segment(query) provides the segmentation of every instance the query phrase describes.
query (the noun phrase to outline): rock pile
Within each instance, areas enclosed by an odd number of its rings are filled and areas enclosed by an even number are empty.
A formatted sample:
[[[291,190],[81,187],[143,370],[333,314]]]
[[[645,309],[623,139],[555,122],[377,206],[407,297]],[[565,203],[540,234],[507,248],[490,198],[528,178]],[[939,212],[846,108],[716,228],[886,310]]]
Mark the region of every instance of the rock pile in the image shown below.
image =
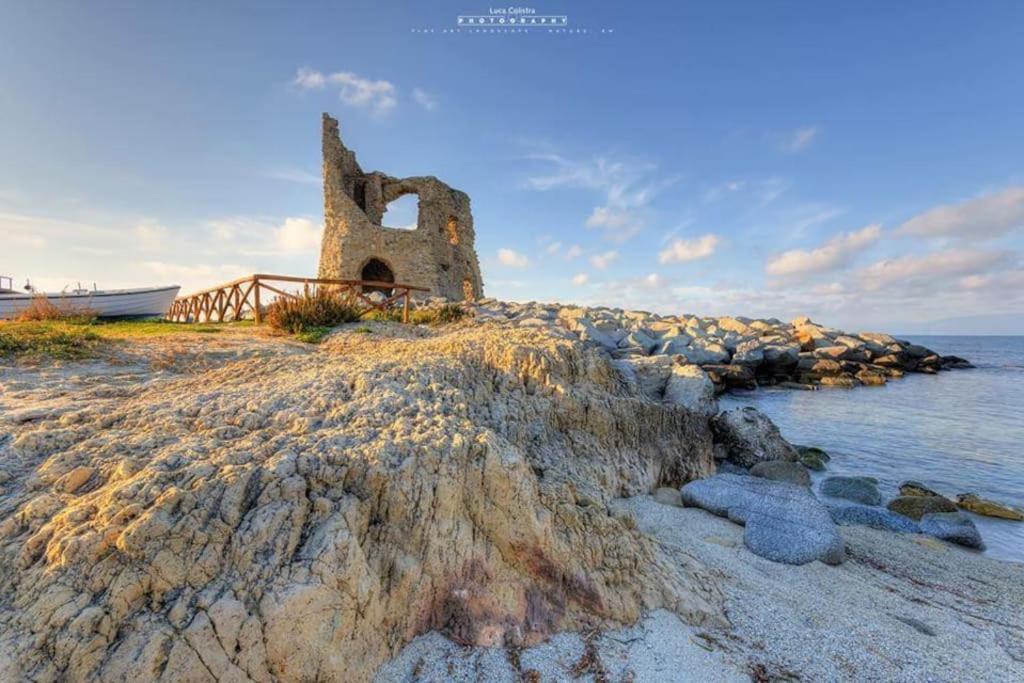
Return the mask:
[[[942,356],[922,346],[881,333],[862,332],[854,334],[816,324],[804,316],[787,323],[771,318],[673,316],[601,307],[592,308],[534,303],[512,303],[486,299],[468,305],[478,318],[561,330],[600,347],[644,376],[644,390],[664,396],[673,365],[700,365],[719,392],[729,388],[753,388],[759,385],[776,385],[792,388],[878,386],[907,372],[935,374],[941,370],[972,367],[966,360],[953,356]]]

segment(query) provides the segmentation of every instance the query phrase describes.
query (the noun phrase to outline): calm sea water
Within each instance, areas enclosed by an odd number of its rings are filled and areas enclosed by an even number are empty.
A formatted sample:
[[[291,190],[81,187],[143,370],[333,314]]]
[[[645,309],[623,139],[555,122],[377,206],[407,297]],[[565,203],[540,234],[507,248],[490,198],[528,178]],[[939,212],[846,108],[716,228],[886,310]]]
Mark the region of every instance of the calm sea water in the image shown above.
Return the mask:
[[[948,371],[933,376],[912,374],[877,388],[866,387],[850,390],[797,391],[766,389],[725,396],[721,402],[723,409],[752,404],[770,416],[790,442],[823,447],[832,457],[827,474],[850,474],[874,476],[881,481],[884,495],[894,496],[900,481],[914,479],[951,498],[965,491],[1024,508],[1024,336],[904,336],[941,354],[962,356],[976,365],[976,369]],[[1024,562],[1024,522],[1003,521],[972,515],[993,557]]]

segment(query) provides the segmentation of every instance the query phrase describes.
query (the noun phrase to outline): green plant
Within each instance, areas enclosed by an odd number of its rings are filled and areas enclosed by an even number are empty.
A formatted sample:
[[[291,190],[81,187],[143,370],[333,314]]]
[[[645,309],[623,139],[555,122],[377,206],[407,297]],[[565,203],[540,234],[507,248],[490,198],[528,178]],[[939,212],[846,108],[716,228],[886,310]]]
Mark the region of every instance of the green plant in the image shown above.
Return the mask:
[[[327,289],[318,289],[312,293],[306,293],[297,297],[281,297],[272,302],[266,309],[265,319],[272,328],[295,334],[300,334],[311,328],[329,328],[347,322],[352,322],[359,319],[358,310],[344,301],[337,293]]]
[[[354,333],[363,334],[371,334],[372,330],[366,326],[359,326],[353,330]]]
[[[46,357],[71,360],[92,356],[102,338],[93,332],[89,326],[72,324],[65,322],[40,321],[21,323],[0,323],[0,356],[35,357]]]
[[[303,328],[303,330],[295,334],[296,339],[302,342],[312,344],[319,344],[331,331],[332,327],[318,326]]]
[[[459,321],[466,316],[466,311],[456,304],[445,304],[438,308],[427,308],[415,310],[410,313],[410,321],[414,324],[426,324],[430,325],[451,323]]]

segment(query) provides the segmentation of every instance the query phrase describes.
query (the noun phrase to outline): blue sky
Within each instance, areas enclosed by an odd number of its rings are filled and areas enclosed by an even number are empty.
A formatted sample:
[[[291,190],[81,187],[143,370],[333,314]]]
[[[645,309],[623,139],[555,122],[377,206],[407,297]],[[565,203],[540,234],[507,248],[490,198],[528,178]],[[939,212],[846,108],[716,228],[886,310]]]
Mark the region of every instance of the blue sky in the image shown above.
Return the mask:
[[[531,6],[540,14],[565,14],[578,33],[446,33],[459,14],[487,14],[496,4],[463,2],[299,3],[255,10],[246,3],[153,3],[135,9],[112,3],[4,3],[0,11],[0,270],[54,289],[77,281],[122,286],[175,282],[194,289],[252,271],[315,273],[321,216],[319,113],[332,112],[363,167],[399,176],[431,174],[471,194],[486,292],[502,298],[618,305],[661,311],[789,317],[802,313],[836,326],[903,331],[1024,332],[1024,43],[1024,6],[1019,3],[548,2]],[[405,225],[411,216],[394,210],[385,221]]]

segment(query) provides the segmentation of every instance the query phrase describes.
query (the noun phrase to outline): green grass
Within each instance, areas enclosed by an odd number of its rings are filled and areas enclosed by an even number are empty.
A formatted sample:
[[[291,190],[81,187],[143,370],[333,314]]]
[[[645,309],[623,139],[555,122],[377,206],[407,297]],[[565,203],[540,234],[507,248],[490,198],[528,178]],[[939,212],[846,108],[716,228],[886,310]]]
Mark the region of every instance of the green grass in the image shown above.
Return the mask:
[[[102,320],[82,318],[20,322],[0,321],[0,357],[74,359],[80,359],[94,355],[103,344],[112,340],[154,337],[194,333],[215,334],[231,328],[248,327],[253,325],[252,321],[190,324],[175,323],[156,318],[144,319]]]
[[[298,341],[311,344],[318,344],[331,332],[332,328],[324,326],[311,326],[303,329],[294,335]]]
[[[0,357],[76,359],[92,356],[102,340],[89,326],[56,321],[8,323],[0,324]]]

